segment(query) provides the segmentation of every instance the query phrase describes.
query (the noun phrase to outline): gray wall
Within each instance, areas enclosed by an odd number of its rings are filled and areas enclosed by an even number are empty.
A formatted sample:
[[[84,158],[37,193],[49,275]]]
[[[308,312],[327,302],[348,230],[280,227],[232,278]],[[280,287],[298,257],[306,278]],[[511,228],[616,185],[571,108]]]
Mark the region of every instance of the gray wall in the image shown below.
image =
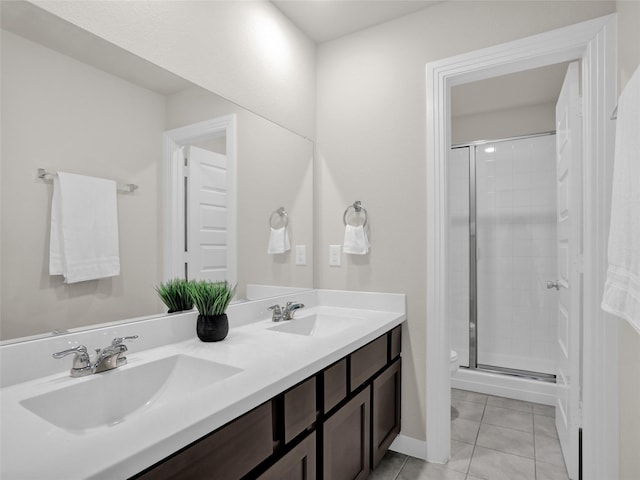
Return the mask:
[[[137,86],[5,31],[2,35],[2,223],[1,315],[3,339],[11,338],[158,313],[163,309],[152,289],[161,279],[162,252],[158,185],[161,177],[162,135],[164,128],[165,101],[163,96]],[[65,285],[61,276],[50,277],[48,272],[50,211],[52,184],[34,178],[39,167],[107,178],[140,185],[136,194],[118,195],[118,205],[121,275],[99,281]],[[92,125],[91,134],[87,133],[86,125]]]
[[[55,1],[33,2],[42,8],[174,73],[190,81],[311,138],[315,135],[315,44],[304,35],[274,6],[266,0],[234,1],[143,1],[139,2],[117,1]]]
[[[318,51],[317,103],[318,225],[315,242],[319,253],[316,267],[319,287],[396,292],[406,292],[408,296],[408,319],[403,338],[403,434],[421,440],[425,440],[426,364],[426,233],[425,64],[435,60],[524,37],[613,12],[615,2],[444,2],[422,11],[319,46]],[[343,267],[328,267],[328,244],[341,244],[343,235],[342,216],[344,208],[357,199],[361,200],[370,212],[372,253],[364,258],[343,258]]]
[[[640,455],[638,455],[638,445],[640,445],[640,416],[638,409],[640,402],[640,336],[627,322],[620,320],[620,396],[621,414],[620,425],[621,429],[620,444],[620,477],[624,480],[636,479],[640,471]],[[640,65],[640,1],[631,1],[625,0],[616,2],[618,14],[618,80],[621,92],[633,73]]]

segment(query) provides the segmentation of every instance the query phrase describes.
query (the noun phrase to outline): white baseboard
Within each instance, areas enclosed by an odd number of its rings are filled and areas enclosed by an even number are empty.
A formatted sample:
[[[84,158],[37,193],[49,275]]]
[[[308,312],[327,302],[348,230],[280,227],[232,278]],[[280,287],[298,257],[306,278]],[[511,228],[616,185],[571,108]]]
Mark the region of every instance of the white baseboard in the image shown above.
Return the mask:
[[[396,438],[389,448],[390,450],[424,460],[426,460],[426,441],[422,440],[419,440],[400,434]]]
[[[451,378],[451,387],[481,393],[501,396],[509,398],[554,406],[556,399],[556,384],[497,374],[475,370],[460,368]]]

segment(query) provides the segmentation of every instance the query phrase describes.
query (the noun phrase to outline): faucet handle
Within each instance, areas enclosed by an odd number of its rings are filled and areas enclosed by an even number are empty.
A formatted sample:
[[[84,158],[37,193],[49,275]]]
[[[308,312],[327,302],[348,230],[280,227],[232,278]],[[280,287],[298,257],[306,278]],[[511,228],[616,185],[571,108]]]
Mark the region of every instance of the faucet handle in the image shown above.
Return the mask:
[[[75,354],[73,365],[73,369],[83,369],[90,366],[90,358],[87,349],[84,345],[79,345],[79,346],[69,349],[58,352],[52,354],[53,358],[59,359],[71,354]]]
[[[280,305],[276,304],[271,306],[270,307],[269,305],[268,310],[273,310],[274,312],[274,314],[279,314],[281,313],[281,309]]]
[[[272,317],[272,321],[275,322],[279,322],[283,317],[283,312],[280,306],[281,305],[276,304],[269,307],[268,308],[268,309],[273,311]]]
[[[116,346],[121,344],[125,341],[134,340],[138,338],[138,335],[131,335],[133,336],[117,337],[112,340],[112,346]]]

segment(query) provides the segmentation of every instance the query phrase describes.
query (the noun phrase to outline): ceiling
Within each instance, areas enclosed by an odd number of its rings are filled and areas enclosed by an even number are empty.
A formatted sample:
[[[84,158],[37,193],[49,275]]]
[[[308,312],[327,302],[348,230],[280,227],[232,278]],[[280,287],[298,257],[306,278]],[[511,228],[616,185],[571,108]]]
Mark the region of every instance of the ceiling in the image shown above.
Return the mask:
[[[409,0],[272,0],[270,1],[304,33],[316,43],[322,43],[425,9],[443,1]],[[452,91],[452,115],[457,116],[556,102],[568,64],[564,63],[489,79],[455,87]]]
[[[323,43],[355,32],[376,25],[410,14],[441,2],[437,1],[417,0],[270,0],[273,4],[303,32],[316,43]]]
[[[123,51],[115,51],[105,41],[78,29],[71,28],[67,22],[53,18],[27,2],[2,2],[2,27],[38,42],[49,44],[52,48],[159,93],[166,94],[182,89],[192,84],[147,62],[142,63],[134,56]],[[440,2],[413,0],[271,0],[288,15],[299,15],[298,25],[310,24],[302,28],[320,42],[339,37],[428,7]],[[452,115],[457,116],[553,102],[557,100],[567,66],[563,63],[457,86],[452,89]],[[102,59],[100,64],[96,59]]]
[[[567,70],[568,62],[561,63],[501,76],[453,87],[451,93],[451,107],[453,116],[459,116],[541,104],[556,103]]]

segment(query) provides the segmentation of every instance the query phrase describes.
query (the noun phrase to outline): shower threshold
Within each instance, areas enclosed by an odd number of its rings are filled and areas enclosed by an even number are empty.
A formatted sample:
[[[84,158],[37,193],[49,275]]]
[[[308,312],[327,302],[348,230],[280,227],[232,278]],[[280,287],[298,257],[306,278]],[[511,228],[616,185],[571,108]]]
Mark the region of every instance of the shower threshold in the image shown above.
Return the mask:
[[[556,383],[556,375],[531,371],[507,368],[507,367],[494,366],[482,364],[477,364],[476,370],[479,370],[485,372],[506,375],[551,383]],[[470,368],[468,367],[460,367],[463,368]]]

